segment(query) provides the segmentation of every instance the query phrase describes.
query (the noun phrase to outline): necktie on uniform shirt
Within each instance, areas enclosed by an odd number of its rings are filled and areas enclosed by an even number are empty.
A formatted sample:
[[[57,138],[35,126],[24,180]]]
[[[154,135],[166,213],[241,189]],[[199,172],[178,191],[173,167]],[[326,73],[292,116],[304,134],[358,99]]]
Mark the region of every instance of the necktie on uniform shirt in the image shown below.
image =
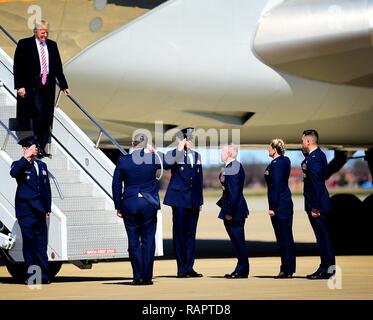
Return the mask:
[[[38,165],[36,161],[33,160],[29,162],[34,166],[34,167],[36,171],[37,176],[39,176],[39,169]]]
[[[189,163],[193,169],[194,160],[193,162],[194,159],[193,158],[193,153],[191,152],[184,152],[184,161],[187,165]],[[188,160],[189,157],[189,162]]]

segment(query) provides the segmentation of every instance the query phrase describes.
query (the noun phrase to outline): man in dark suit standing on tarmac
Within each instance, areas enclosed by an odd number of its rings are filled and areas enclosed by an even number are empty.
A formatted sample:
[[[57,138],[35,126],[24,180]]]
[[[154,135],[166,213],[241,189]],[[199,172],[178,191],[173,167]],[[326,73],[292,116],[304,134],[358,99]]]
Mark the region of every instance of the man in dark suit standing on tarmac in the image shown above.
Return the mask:
[[[174,250],[177,262],[177,278],[202,277],[202,275],[193,269],[195,258],[195,244],[196,232],[199,215],[203,202],[203,180],[201,158],[200,154],[192,150],[193,128],[185,128],[177,133],[179,144],[177,148],[168,152],[165,157],[164,169],[171,169],[171,178],[164,199],[164,204],[172,207],[173,221],[173,238]]]
[[[17,180],[17,189],[15,199],[15,207],[16,215],[21,230],[23,242],[23,254],[26,267],[25,284],[33,284],[29,279],[32,275],[30,268],[32,266],[40,266],[42,277],[41,281],[44,285],[50,283],[49,278],[49,269],[47,252],[48,236],[48,232],[46,220],[49,216],[51,211],[51,191],[47,166],[44,162],[36,159],[38,152],[37,140],[33,136],[22,139],[18,143],[23,147],[23,156],[18,161],[14,161],[11,166],[10,175]]]
[[[327,160],[325,154],[318,146],[319,135],[315,129],[304,130],[302,137],[302,147],[305,157],[301,165],[304,177],[304,186],[305,208],[310,222],[316,237],[317,243],[320,251],[321,263],[318,269],[313,273],[306,277],[311,280],[320,279],[329,279],[335,272],[335,255],[327,224],[327,218],[328,214],[332,209],[328,191],[325,184],[327,173]]]
[[[156,179],[156,171],[162,167],[158,158],[154,152],[154,149],[148,149],[154,153],[146,153],[144,148],[147,148],[147,137],[143,134],[137,134],[133,139],[132,144],[134,148],[133,152],[120,158],[117,164],[114,172],[112,186],[113,198],[118,217],[123,218],[128,238],[128,250],[133,272],[133,278],[132,285],[153,285],[153,269],[155,249],[155,238],[157,222],[157,212],[160,207],[160,202],[158,193],[159,189],[158,183]]]
[[[49,141],[53,120],[56,78],[65,94],[70,94],[67,82],[63,73],[62,63],[56,42],[48,39],[49,28],[49,24],[46,20],[42,20],[34,25],[34,36],[19,40],[15,53],[13,70],[14,72],[14,86],[17,91],[17,119],[26,127],[28,127],[31,119],[33,132],[39,144],[39,158],[50,156],[45,150],[45,146]]]

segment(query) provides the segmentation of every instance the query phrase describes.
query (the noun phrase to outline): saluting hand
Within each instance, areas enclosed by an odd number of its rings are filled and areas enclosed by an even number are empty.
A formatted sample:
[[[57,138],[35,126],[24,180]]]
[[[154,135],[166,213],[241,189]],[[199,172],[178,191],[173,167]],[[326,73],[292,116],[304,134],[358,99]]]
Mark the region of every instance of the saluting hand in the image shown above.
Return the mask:
[[[186,146],[186,140],[184,137],[184,139],[179,141],[177,149],[179,150],[177,151],[183,151],[184,149],[185,144]]]
[[[34,144],[24,150],[24,157],[29,161],[36,157],[38,154],[38,149],[36,145]]]
[[[193,145],[192,141],[188,141],[190,140],[186,141],[186,145],[187,149],[192,149]]]
[[[147,146],[148,151],[152,153],[153,153],[157,152],[156,148],[149,144]]]

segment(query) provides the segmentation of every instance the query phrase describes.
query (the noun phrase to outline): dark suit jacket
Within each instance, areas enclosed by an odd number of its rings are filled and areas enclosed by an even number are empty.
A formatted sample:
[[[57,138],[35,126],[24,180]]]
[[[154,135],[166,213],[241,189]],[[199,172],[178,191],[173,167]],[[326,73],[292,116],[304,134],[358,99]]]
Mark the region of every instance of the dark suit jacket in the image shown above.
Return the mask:
[[[27,93],[27,89],[31,89],[40,87],[40,76],[41,72],[40,65],[40,61],[37,47],[35,41],[35,36],[22,39],[19,41],[15,52],[13,69],[14,73],[14,85],[15,89],[26,88],[26,95]],[[52,86],[55,85],[55,80],[57,77],[62,90],[68,88],[68,86],[63,71],[60,55],[58,50],[57,43],[47,38],[46,43],[48,49],[49,59],[49,71],[48,78]]]
[[[24,87],[26,91],[26,97],[24,98],[17,95],[17,118],[24,130],[29,130],[29,122],[34,113],[33,104],[29,101],[30,93],[41,86],[41,82],[40,73],[41,73],[40,62],[37,46],[35,40],[35,36],[19,40],[15,53],[13,69],[14,73],[14,85],[15,89],[23,88]],[[56,77],[58,80],[62,90],[69,88],[64,75],[60,56],[56,42],[48,39],[46,43],[48,49],[49,61],[49,72],[47,80],[48,108],[53,111],[55,93]]]
[[[279,156],[270,163],[266,169],[264,174],[268,189],[267,192],[268,199],[269,209],[274,211],[276,215],[283,216],[288,216],[293,214],[293,204],[291,196],[291,192],[289,188],[288,183],[291,167],[290,158],[283,156]]]
[[[229,215],[232,216],[234,221],[242,220],[246,219],[249,213],[248,207],[245,199],[243,195],[243,190],[244,186],[245,176],[244,170],[240,162],[236,160],[224,167],[222,172],[220,174],[219,179],[221,183],[223,191],[222,197],[218,200],[217,204],[221,209],[219,216],[220,219],[224,219],[225,215]]]
[[[327,173],[327,160],[325,155],[320,148],[317,148],[304,159],[301,165],[302,167],[304,178],[304,186],[305,208],[306,211],[309,212],[313,209],[317,209],[321,212],[327,212],[331,210],[331,204],[328,191],[325,184]]]
[[[47,165],[43,162],[39,160],[35,160],[38,164],[39,172],[38,176],[34,166],[26,159],[23,157],[17,161],[14,161],[11,167],[10,174],[12,177],[16,179],[18,185],[15,197],[15,202],[16,216],[17,218],[28,215],[35,214],[39,214],[41,215],[51,211],[51,191],[48,173]]]
[[[193,156],[194,162],[192,167],[188,156],[184,155],[184,151],[180,152],[175,149],[168,152],[165,157],[164,169],[171,169],[171,178],[164,199],[164,204],[166,205],[184,208],[199,208],[203,203],[203,174],[200,154],[194,151],[191,151]]]
[[[123,214],[135,214],[138,210],[139,193],[152,205],[157,209],[160,209],[159,190],[159,186],[156,177],[156,171],[161,168],[158,158],[154,153],[145,153],[144,150],[136,150],[130,155],[123,156],[119,159],[114,172],[112,185],[113,201],[114,199],[115,208]]]

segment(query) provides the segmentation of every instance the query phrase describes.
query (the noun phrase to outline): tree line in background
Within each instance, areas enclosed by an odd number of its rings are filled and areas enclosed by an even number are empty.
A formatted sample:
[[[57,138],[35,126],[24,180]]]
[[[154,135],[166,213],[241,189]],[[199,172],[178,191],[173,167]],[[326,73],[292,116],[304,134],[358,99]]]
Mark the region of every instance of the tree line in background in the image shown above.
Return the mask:
[[[360,160],[355,162],[352,166],[343,168],[338,172],[332,175],[327,181],[327,186],[329,189],[338,188],[367,188],[371,187],[372,178],[366,161]],[[266,189],[266,186],[263,174],[268,164],[256,163],[243,163],[246,177],[245,180],[245,188],[249,189],[260,190]],[[209,189],[220,189],[220,183],[218,177],[221,170],[221,166],[211,166],[203,168],[204,182],[204,188]],[[303,184],[303,174],[301,168],[294,167],[292,168],[289,180],[289,186],[293,192],[302,192]],[[160,188],[164,191],[167,187],[171,176],[169,171],[165,171],[160,183]]]

